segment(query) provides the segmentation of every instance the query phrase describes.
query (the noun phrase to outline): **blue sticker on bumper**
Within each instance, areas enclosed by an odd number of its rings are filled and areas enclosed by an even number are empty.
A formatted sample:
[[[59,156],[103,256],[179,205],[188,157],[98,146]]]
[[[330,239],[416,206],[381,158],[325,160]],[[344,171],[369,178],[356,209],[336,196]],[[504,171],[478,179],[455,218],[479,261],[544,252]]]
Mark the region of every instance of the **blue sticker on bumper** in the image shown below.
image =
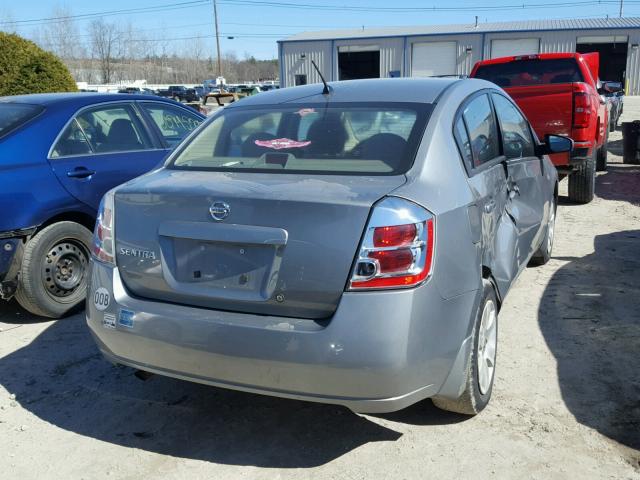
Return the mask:
[[[129,328],[133,328],[134,321],[133,318],[135,314],[134,312],[127,310],[122,310],[122,308],[119,312],[118,323],[120,325]]]

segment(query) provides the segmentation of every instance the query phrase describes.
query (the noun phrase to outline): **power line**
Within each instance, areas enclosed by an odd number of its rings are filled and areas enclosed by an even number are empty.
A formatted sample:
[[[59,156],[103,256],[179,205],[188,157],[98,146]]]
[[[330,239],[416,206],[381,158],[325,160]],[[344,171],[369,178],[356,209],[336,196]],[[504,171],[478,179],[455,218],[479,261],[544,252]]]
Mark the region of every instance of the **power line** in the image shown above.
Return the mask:
[[[209,0],[192,0],[148,7],[140,7],[128,9],[112,10],[73,15],[68,15],[53,17],[47,17],[32,19],[15,20],[0,22],[1,25],[8,25],[29,26],[50,23],[57,23],[74,19],[83,20],[102,17],[131,14],[147,13],[180,9],[187,7],[194,7],[207,5],[211,4]]]
[[[297,2],[293,3],[278,1],[260,0],[220,0],[220,2],[229,5],[240,5],[260,7],[285,8],[296,9],[326,11],[346,11],[369,12],[399,13],[416,12],[462,12],[485,11],[498,11],[517,10],[536,9],[552,7],[557,8],[580,7],[598,5],[618,5],[619,0],[592,0],[549,3],[530,3],[499,5],[480,5],[457,7],[442,7],[438,6],[424,7],[406,7],[398,6],[388,7],[336,5],[318,5],[302,3]]]

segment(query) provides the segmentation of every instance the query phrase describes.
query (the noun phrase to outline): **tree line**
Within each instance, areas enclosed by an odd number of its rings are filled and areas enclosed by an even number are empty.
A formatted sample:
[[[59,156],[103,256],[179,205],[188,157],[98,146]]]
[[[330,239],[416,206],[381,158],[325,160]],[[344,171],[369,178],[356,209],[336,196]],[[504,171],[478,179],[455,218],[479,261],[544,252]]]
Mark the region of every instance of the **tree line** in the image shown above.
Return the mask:
[[[185,84],[200,83],[204,80],[217,78],[217,61],[206,48],[203,38],[175,41],[159,40],[146,36],[144,30],[135,28],[131,22],[110,22],[102,18],[94,20],[81,30],[73,19],[69,18],[72,14],[68,7],[55,7],[51,16],[60,19],[53,23],[42,25],[32,33],[31,39],[44,49],[60,57],[69,69],[75,80],[92,84],[108,84],[128,82],[145,79],[149,84]],[[275,80],[278,76],[278,60],[258,60],[246,53],[241,59],[234,52],[221,55],[222,73],[228,83],[251,81]]]

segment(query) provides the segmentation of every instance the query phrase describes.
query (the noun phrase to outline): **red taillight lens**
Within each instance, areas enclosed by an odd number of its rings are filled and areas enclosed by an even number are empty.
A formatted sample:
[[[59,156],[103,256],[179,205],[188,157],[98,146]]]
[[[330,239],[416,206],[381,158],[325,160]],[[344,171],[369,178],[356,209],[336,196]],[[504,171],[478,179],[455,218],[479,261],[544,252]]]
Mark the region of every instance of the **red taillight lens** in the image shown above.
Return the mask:
[[[585,128],[589,127],[591,115],[591,105],[590,98],[585,92],[574,92],[573,100],[574,102],[573,125],[574,128]]]
[[[383,247],[409,245],[415,240],[417,230],[415,224],[407,224],[405,225],[378,227],[374,229],[373,242],[374,247]]]
[[[398,198],[388,197],[376,207],[366,231],[350,283],[350,290],[367,289],[395,288],[416,286],[425,280],[431,272],[434,247],[434,218],[430,213],[413,203]],[[418,221],[397,225],[380,225],[380,223],[397,221],[394,216],[404,220],[410,218]]]
[[[379,264],[379,269],[380,273],[394,273],[408,270],[412,265],[414,261],[413,253],[410,249],[406,248],[405,249],[378,251],[369,252],[369,257],[377,260]]]

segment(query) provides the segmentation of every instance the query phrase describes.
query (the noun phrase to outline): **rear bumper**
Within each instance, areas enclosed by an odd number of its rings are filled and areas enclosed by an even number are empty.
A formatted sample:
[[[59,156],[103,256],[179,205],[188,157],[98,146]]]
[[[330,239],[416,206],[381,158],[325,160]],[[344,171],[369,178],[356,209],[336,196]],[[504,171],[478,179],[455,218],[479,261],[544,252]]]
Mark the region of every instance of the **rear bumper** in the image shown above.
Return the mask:
[[[564,161],[560,162],[554,159],[554,163],[559,173],[570,174],[586,162],[592,156],[593,146],[589,143],[581,143],[575,142],[573,151],[569,155],[565,155]]]
[[[466,357],[471,320],[478,301],[478,290],[444,301],[430,281],[417,289],[400,291],[345,293],[333,317],[328,322],[218,311],[144,300],[132,297],[124,288],[117,268],[93,261],[87,308],[87,322],[102,353],[113,362],[168,376],[226,388],[296,399],[343,405],[357,412],[385,412],[399,410],[424,398],[436,395],[455,396],[462,385],[466,363],[455,360]],[[94,305],[93,292],[100,287],[106,288],[112,297],[105,311],[98,311]],[[131,312],[131,322],[120,322],[121,311]],[[105,315],[116,324],[104,325]]]

